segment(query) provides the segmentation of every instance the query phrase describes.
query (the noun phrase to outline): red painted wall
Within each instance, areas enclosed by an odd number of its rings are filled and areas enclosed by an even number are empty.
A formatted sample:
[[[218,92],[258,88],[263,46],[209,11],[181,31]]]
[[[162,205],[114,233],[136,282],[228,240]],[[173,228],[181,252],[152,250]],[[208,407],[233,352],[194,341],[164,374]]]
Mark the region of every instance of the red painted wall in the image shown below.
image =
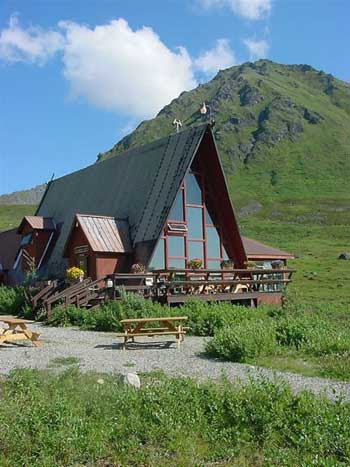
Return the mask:
[[[79,266],[79,255],[74,252],[75,247],[88,245],[88,252],[83,254],[87,257],[88,272],[88,276],[95,280],[118,271],[119,272],[129,270],[124,268],[127,263],[127,255],[115,253],[97,253],[93,252],[80,226],[75,226],[71,234],[69,244],[66,253],[68,259],[69,267],[75,266]]]
[[[23,227],[22,233],[22,237],[23,236],[29,233],[32,233],[32,240],[31,244],[24,246],[23,249],[29,255],[35,259],[35,265],[38,266],[51,235],[53,231],[37,230],[33,230],[31,226],[28,224]],[[29,271],[29,266],[26,260],[23,257],[22,262],[22,271]]]
[[[259,294],[258,301],[258,305],[265,303],[266,304],[270,304],[280,306],[282,305],[282,293],[278,293],[275,292],[271,293],[263,293]]]
[[[77,247],[87,246],[87,252],[80,256],[86,256],[87,260],[87,275],[93,279],[95,279],[96,275],[96,267],[95,254],[91,249],[85,236],[80,226],[75,226],[72,231],[70,237],[69,244],[66,253],[66,257],[68,257],[68,263],[69,267],[79,266],[79,255],[74,252],[74,249]]]
[[[109,274],[113,274],[116,271],[118,263],[119,257],[120,255],[116,254],[112,254],[98,253],[96,256],[96,278],[99,278]]]

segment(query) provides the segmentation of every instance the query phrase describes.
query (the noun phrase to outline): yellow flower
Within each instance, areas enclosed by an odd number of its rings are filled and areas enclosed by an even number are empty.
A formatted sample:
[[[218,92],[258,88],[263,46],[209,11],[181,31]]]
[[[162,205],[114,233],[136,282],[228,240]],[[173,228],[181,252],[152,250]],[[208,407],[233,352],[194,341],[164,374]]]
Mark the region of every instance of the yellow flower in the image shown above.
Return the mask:
[[[67,272],[67,278],[70,280],[76,280],[84,276],[84,271],[81,269],[77,267],[72,267],[68,269],[67,268],[66,274]]]

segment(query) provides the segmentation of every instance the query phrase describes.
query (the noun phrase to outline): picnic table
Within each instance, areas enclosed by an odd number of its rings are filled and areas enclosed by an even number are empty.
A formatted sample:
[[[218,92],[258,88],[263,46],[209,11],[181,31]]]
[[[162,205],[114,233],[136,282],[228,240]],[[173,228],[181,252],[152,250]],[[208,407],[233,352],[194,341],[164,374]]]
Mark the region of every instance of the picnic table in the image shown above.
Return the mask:
[[[4,323],[9,327],[4,328],[0,326],[0,345],[6,342],[11,342],[19,340],[30,340],[34,346],[39,347],[41,346],[41,342],[38,340],[40,335],[40,334],[36,332],[32,332],[27,326],[28,323],[33,323],[33,321],[24,319],[16,318],[9,316],[0,316],[0,322]]]
[[[180,347],[181,342],[183,342],[187,327],[183,327],[183,322],[187,320],[188,316],[179,316],[177,317],[168,317],[146,318],[125,319],[120,321],[124,328],[124,332],[117,335],[124,338],[123,348],[125,351],[128,340],[134,341],[134,337],[144,336],[151,337],[165,335],[176,335],[177,346]],[[159,327],[146,327],[150,323],[160,323]]]

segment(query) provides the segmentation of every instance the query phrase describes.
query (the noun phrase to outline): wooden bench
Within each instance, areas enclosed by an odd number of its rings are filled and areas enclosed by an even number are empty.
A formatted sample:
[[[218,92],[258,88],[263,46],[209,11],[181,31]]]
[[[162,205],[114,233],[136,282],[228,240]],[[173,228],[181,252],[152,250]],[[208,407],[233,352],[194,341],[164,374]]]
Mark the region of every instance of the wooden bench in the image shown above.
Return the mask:
[[[172,335],[176,335],[177,346],[180,347],[181,342],[183,342],[187,327],[183,327],[183,321],[187,321],[188,317],[184,316],[178,317],[170,317],[148,318],[126,319],[120,321],[124,329],[124,333],[117,334],[118,337],[124,337],[123,349],[126,350],[126,344],[130,339],[133,343],[135,337],[145,336],[150,337],[157,336]],[[147,323],[156,323],[158,322],[163,326],[153,328],[147,327]]]
[[[10,343],[19,340],[30,340],[34,346],[39,347],[41,346],[41,342],[38,340],[41,333],[33,332],[26,327],[27,323],[33,323],[33,321],[6,316],[0,316],[0,322],[7,324],[7,328],[0,327],[0,345],[6,342]]]

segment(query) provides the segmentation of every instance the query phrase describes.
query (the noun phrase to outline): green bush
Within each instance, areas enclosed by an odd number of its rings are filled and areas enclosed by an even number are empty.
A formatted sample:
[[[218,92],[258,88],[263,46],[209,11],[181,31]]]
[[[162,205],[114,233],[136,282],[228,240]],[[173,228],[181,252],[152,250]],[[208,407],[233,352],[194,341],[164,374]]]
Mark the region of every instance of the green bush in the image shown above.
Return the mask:
[[[246,320],[233,326],[220,330],[215,333],[214,338],[207,343],[206,350],[210,355],[237,362],[245,362],[251,359],[259,356],[270,355],[274,354],[277,350],[277,344],[274,324],[272,320],[255,320],[257,321]]]
[[[65,310],[62,304],[55,307],[51,316],[47,321],[48,324],[60,326],[74,325],[86,329],[101,331],[123,331],[119,320],[131,318],[139,318],[173,316],[188,316],[189,333],[201,336],[213,336],[215,331],[232,324],[236,324],[246,320],[253,320],[267,318],[270,310],[267,306],[254,309],[242,306],[234,306],[228,303],[217,303],[209,304],[200,300],[193,300],[180,307],[164,307],[158,303],[147,300],[136,294],[122,293],[122,299],[117,301],[110,301],[106,302],[96,309],[92,310],[79,309],[71,305]]]
[[[288,346],[304,352],[311,355],[317,356],[326,354],[346,352],[350,350],[350,330],[337,328],[334,324],[322,318],[316,313],[312,315],[302,315],[298,316],[294,315],[287,316],[277,321],[276,328],[276,337],[279,344],[283,346]]]
[[[233,305],[229,303],[222,302],[214,303],[209,303],[194,299],[194,300],[188,302],[180,308],[180,314],[183,315],[188,316],[189,319],[188,324],[190,328],[190,332],[195,335],[204,336],[213,336],[216,330],[248,320],[259,320],[268,317],[269,307],[259,307],[258,309],[250,308],[245,306]]]
[[[19,314],[23,307],[25,303],[25,299],[24,288],[20,287],[12,287],[0,286],[0,315],[5,315],[9,314],[11,315],[15,315]]]
[[[150,465],[155,466],[186,465],[306,465],[349,465],[350,459],[349,427],[350,405],[340,401],[336,403],[307,393],[296,395],[285,385],[265,380],[234,386],[224,381],[217,383],[198,383],[190,379],[144,376],[140,391],[120,385],[116,377],[91,373],[81,374],[75,368],[59,374],[26,370],[15,370],[2,384],[2,409],[0,413],[0,465],[9,466],[37,465],[48,466],[89,465]],[[103,384],[96,383],[102,377]]]

